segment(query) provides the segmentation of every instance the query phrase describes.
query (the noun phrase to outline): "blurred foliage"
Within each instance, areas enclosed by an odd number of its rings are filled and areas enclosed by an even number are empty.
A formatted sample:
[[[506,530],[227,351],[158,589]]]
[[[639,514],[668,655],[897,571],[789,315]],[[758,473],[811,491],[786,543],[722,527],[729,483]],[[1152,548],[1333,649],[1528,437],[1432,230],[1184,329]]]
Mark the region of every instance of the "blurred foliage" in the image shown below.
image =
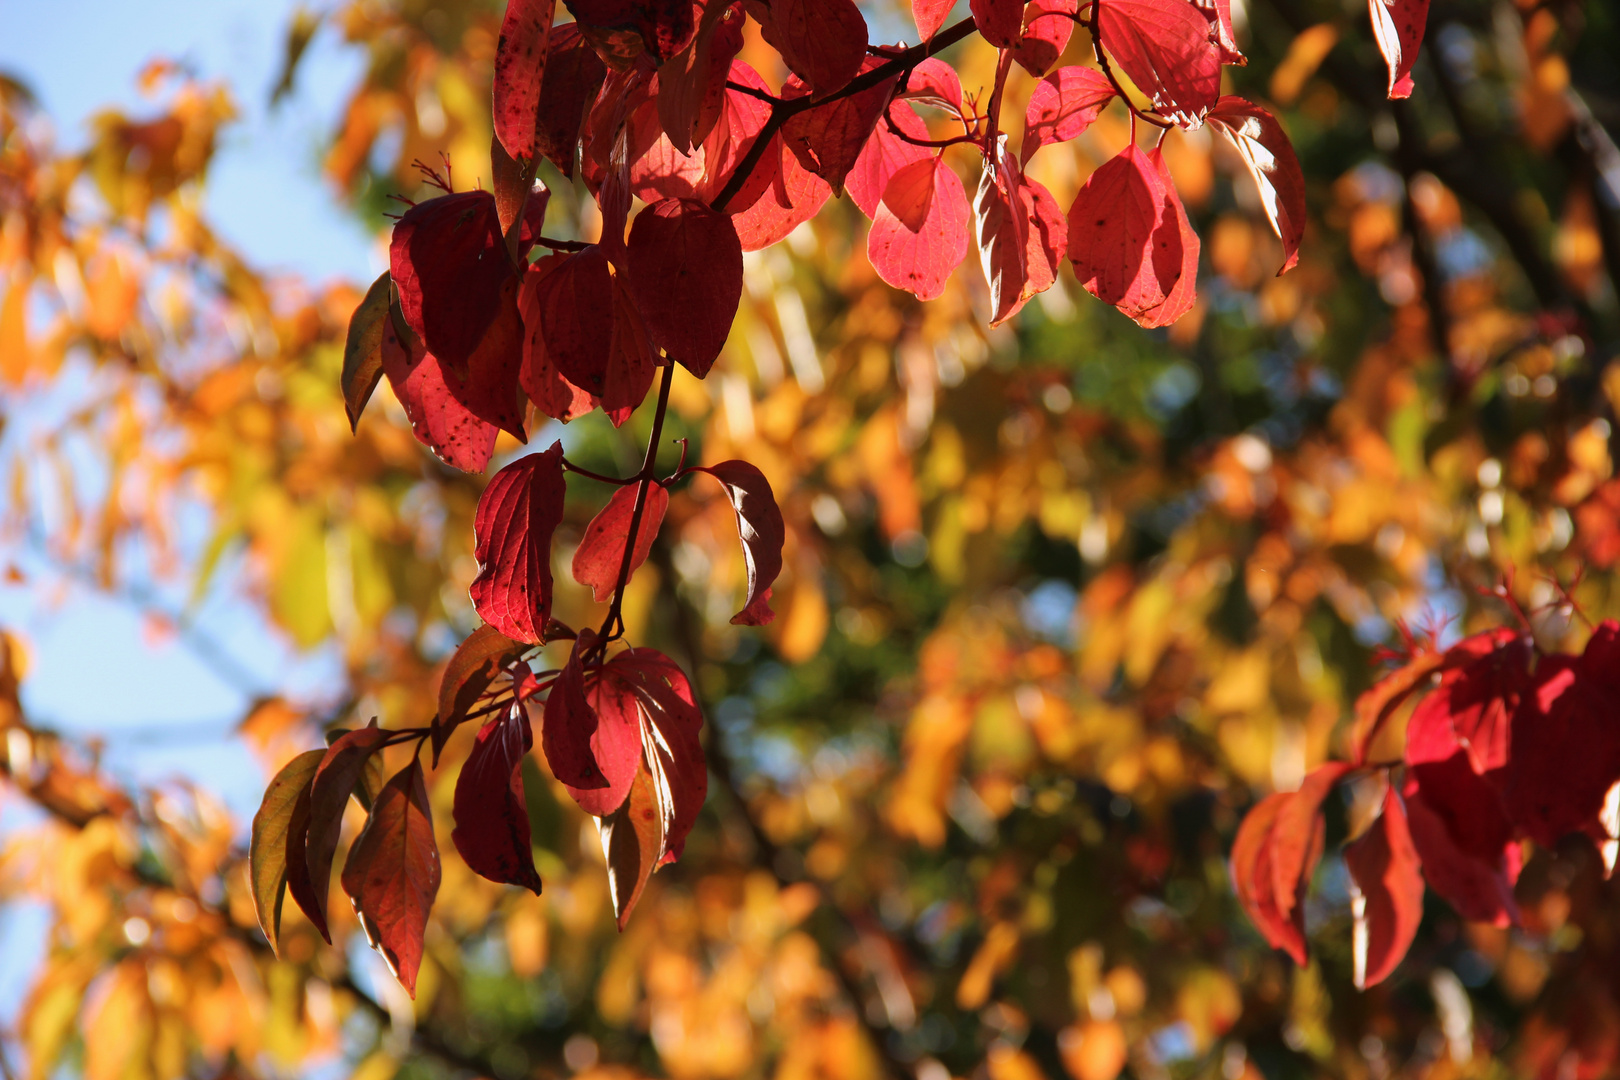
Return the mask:
[[[1349,989],[1349,903],[1335,847],[1372,811],[1376,788],[1334,805],[1309,921],[1316,961],[1299,971],[1264,946],[1232,900],[1223,856],[1243,810],[1327,757],[1403,625],[1449,637],[1508,618],[1480,589],[1507,579],[1544,645],[1578,646],[1589,620],[1619,615],[1620,481],[1613,477],[1620,335],[1620,17],[1609,3],[1434,1],[1412,101],[1383,102],[1381,65],[1362,12],[1314,0],[1254,0],[1234,90],[1277,107],[1306,167],[1312,216],[1298,271],[1274,278],[1281,255],[1239,161],[1203,132],[1169,135],[1164,152],[1205,245],[1198,308],[1168,331],[1145,333],[1064,278],[1011,326],[984,331],[987,290],[971,268],[926,306],[876,280],[853,206],[840,200],[778,248],[749,257],[744,305],[717,372],[704,383],[677,373],[670,424],[695,461],[745,456],[768,474],[789,526],[777,621],[763,633],[728,625],[744,580],[730,509],[707,485],[676,492],[665,530],[626,607],[630,633],[691,667],[711,725],[712,797],[680,863],[658,875],[626,933],[615,932],[595,831],[533,758],[527,785],[544,896],[476,879],[449,850],[415,1005],[367,959],[352,914],[334,907],[334,949],[289,908],[280,963],[257,934],[244,867],[243,828],[202,788],[122,789],[114,762],[30,723],[17,697],[28,646],[9,637],[0,674],[0,799],[38,808],[0,838],[0,896],[50,903],[49,951],[1,1054],[13,1076],[131,1080],[349,1072],[369,1080],[457,1075],[917,1080],[1157,1077],[1607,1076],[1620,1056],[1619,898],[1588,847],[1534,852],[1519,887],[1523,929],[1469,926],[1437,901],[1397,976],[1365,995]],[[0,80],[0,356],[4,545],[112,592],[159,580],[248,594],[299,647],[331,650],[343,677],[315,694],[259,700],[239,729],[270,771],[335,725],[425,723],[444,656],[473,626],[470,516],[482,482],[436,465],[386,390],[351,437],[337,389],[344,329],[360,290],[262,276],[217,238],[203,213],[205,171],[234,107],[226,91],[155,63],[142,116],[100,115],[83,150],[61,151],[24,87]],[[283,93],[312,34],[336,34],[369,57],[323,159],[333,187],[379,230],[387,194],[416,194],[410,161],[446,155],[462,188],[487,162],[496,5],[359,0],[293,22]],[[1068,151],[1047,150],[1030,167],[1062,202],[1130,137],[1125,114],[1109,112]],[[574,461],[630,471],[646,417],[616,433],[597,413],[561,433]],[[550,234],[591,236],[590,204],[553,173]],[[558,566],[608,492],[576,475]],[[601,618],[588,593],[559,572],[557,616],[574,625]],[[990,83],[995,56],[980,43],[955,57],[968,88]],[[446,815],[466,736],[430,780],[435,812]],[[903,11],[871,6],[875,26],[899,27]],[[198,649],[184,618],[152,614]]]

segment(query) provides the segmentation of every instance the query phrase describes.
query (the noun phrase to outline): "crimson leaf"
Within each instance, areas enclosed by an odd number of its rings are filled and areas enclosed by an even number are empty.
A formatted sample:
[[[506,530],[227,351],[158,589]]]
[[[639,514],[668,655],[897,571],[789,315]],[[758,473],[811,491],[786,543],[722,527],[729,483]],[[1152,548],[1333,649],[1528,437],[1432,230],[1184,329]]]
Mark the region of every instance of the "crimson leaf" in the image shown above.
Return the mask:
[[[552,601],[550,558],[552,535],[562,516],[565,488],[560,441],[545,451],[520,458],[497,472],[481,495],[475,517],[475,553],[480,569],[469,590],[475,609],[486,622],[514,641],[543,645]]]
[[[523,759],[533,743],[527,708],[520,702],[515,702],[479,730],[476,743],[458,777],[454,795],[452,841],[470,868],[489,880],[525,887],[539,895],[542,883],[535,868],[530,843],[531,834],[521,770]]]
[[[745,607],[730,621],[739,625],[765,625],[775,616],[769,606],[770,588],[782,569],[781,552],[785,537],[785,525],[769,482],[756,466],[740,460],[730,460],[711,466],[697,466],[695,470],[706,472],[721,482],[736,513],[748,574],[748,592]]]
[[[342,875],[342,886],[352,900],[370,944],[377,949],[403,987],[414,998],[428,916],[441,881],[441,868],[420,760],[414,760],[384,786],[359,837],[355,841]]]

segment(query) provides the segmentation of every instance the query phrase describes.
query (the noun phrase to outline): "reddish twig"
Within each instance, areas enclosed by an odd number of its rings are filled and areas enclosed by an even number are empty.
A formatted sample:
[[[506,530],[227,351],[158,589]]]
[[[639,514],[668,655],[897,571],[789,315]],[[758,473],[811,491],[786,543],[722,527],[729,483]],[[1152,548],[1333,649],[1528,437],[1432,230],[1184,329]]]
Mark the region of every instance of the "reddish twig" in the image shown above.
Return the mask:
[[[1141,110],[1132,101],[1115,74],[1103,48],[1098,27],[1101,0],[1096,0],[1090,7],[1090,15],[1083,20],[1076,14],[1075,20],[1085,26],[1091,35],[1094,54],[1101,70],[1118,96],[1125,104],[1133,116],[1157,127],[1168,129],[1174,124],[1152,113]]]
[[[582,467],[563,457],[562,464],[565,470],[602,483],[620,486],[625,486],[635,482],[639,477],[619,478],[604,475]]]

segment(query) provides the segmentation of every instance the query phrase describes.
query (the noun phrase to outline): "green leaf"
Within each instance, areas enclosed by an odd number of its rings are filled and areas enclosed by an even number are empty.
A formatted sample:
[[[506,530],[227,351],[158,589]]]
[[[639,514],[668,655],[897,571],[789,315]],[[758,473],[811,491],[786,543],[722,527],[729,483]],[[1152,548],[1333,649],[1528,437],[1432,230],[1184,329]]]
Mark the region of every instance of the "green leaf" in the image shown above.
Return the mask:
[[[252,826],[250,854],[250,874],[254,900],[260,926],[272,949],[279,953],[279,926],[288,874],[288,842],[294,808],[301,792],[309,787],[325,754],[323,750],[310,750],[296,756],[281,769],[270,783]]]
[[[345,345],[341,383],[347,414],[353,430],[357,429],[359,419],[382,375],[382,344],[384,319],[388,317],[392,284],[389,272],[385,271],[370,287],[351,318]]]

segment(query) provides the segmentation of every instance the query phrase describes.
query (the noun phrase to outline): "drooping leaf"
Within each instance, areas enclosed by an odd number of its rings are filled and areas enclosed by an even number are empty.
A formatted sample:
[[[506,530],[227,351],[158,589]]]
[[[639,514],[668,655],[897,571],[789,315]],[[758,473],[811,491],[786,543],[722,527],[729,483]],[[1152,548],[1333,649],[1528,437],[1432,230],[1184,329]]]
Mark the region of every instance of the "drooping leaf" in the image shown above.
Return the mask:
[[[718,121],[703,142],[703,170],[694,195],[701,202],[714,205],[742,166],[770,118],[771,106],[760,98],[734,88],[725,90]],[[752,167],[740,186],[721,209],[730,216],[744,212],[763,196],[776,180],[781,155],[771,157],[768,150]],[[739,59],[730,64],[728,78],[731,83],[769,93],[769,87],[753,68]]]
[[[1415,62],[1424,36],[1430,0],[1368,0],[1370,17],[1376,39],[1389,69],[1387,97],[1392,100],[1408,98],[1414,88],[1410,73]]]
[[[610,814],[623,803],[641,758],[640,716],[619,681],[605,678],[601,670],[585,671],[582,661],[598,638],[589,628],[581,631],[569,659],[546,701],[541,744],[553,772],[584,811],[600,817]]]
[[[1386,791],[1381,813],[1364,834],[1345,848],[1343,857],[1351,879],[1354,982],[1363,990],[1386,979],[1406,954],[1421,923],[1424,886],[1419,859],[1411,836],[1404,807],[1393,785]]]
[[[553,29],[550,35],[539,99],[535,138],[536,150],[560,169],[565,177],[572,177],[582,129],[586,112],[602,87],[606,77],[606,68],[597,54],[584,39],[577,24],[564,24]]]
[[[784,143],[806,169],[819,175],[837,192],[841,192],[847,175],[870,137],[893,93],[899,77],[897,73],[876,86],[852,95],[810,108],[791,117],[782,128]],[[782,89],[782,98],[798,98],[809,92],[808,86],[791,77]],[[881,57],[868,57],[861,67],[862,74],[885,63]]]
[[[1304,177],[1292,146],[1277,120],[1267,111],[1239,97],[1227,96],[1221,99],[1207,119],[1235,145],[1256,183],[1263,207],[1284,248],[1285,260],[1278,274],[1284,273],[1297,263],[1299,246],[1304,232],[1306,217]]]
[[[1233,887],[1240,904],[1271,947],[1285,950],[1299,963],[1304,964],[1306,950],[1301,914],[1291,919],[1281,913],[1275,897],[1275,877],[1271,869],[1271,835],[1280,811],[1293,794],[1279,792],[1268,796],[1249,810],[1238,831],[1230,856],[1230,865]]]
[[[1210,21],[1215,32],[1215,40],[1221,51],[1222,64],[1241,66],[1246,66],[1247,60],[1237,46],[1231,10],[1231,0],[1193,0],[1194,5],[1199,8]]]
[[[1070,210],[1067,250],[1079,279],[1088,292],[1134,318],[1162,304],[1181,271],[1183,255],[1178,222],[1166,219],[1164,183],[1156,166],[1133,144],[1119,154],[1094,172],[1082,188]]]
[[[1098,33],[1103,46],[1129,78],[1151,101],[1156,111],[1184,127],[1197,127],[1219,98],[1221,57],[1211,37],[1207,20],[1188,0],[1102,0],[1097,17]]]
[[[941,158],[928,158],[903,167],[890,178],[868,236],[868,257],[881,278],[890,285],[910,291],[921,300],[932,300],[942,294],[950,275],[966,254],[970,208],[960,180]]]
[[[307,802],[309,787],[325,754],[323,750],[310,750],[297,755],[282,768],[270,782],[251,827],[250,866],[254,902],[260,927],[272,949],[279,956],[279,938],[281,914],[287,881],[290,833],[295,807],[302,795]]]
[[[305,861],[314,901],[318,906],[320,918],[316,919],[316,913],[306,911],[330,943],[330,938],[325,929],[325,915],[332,863],[339,840],[344,812],[364,773],[370,757],[386,739],[389,732],[376,726],[375,717],[370,726],[345,733],[328,748],[313,777],[309,807],[310,821],[305,853]]]
[[[1473,636],[1448,649],[1439,685],[1416,706],[1408,723],[1406,759],[1411,764],[1449,760],[1459,750],[1465,753],[1474,772],[1482,776],[1508,765],[1512,720],[1524,691],[1529,688],[1532,651],[1529,641],[1503,630]]]
[[[644,765],[654,778],[665,815],[663,852],[656,865],[663,865],[677,859],[703,805],[707,790],[707,766],[700,739],[703,718],[685,674],[671,659],[650,648],[636,648],[618,654],[604,668],[603,677],[616,682],[633,696],[642,727]]]
[[[519,310],[524,326],[524,336],[520,386],[543,414],[564,422],[589,412],[596,407],[597,399],[588,391],[569,382],[554,363],[547,345],[547,326],[542,309],[541,281],[567,262],[569,255],[555,254],[537,261],[528,268],[519,291]],[[576,310],[562,312],[559,333],[569,341],[577,331],[580,313]]]
[[[734,460],[695,468],[714,476],[723,486],[736,514],[748,572],[748,591],[745,606],[731,621],[739,625],[766,625],[775,615],[769,606],[770,588],[782,569],[781,551],[785,538],[785,525],[769,482],[757,467],[744,461]]]
[[[1094,69],[1078,66],[1068,66],[1051,73],[1039,82],[1033,90],[1027,107],[1021,157],[1026,164],[1041,146],[1070,140],[1082,133],[1092,124],[1116,94],[1106,78]]]
[[[488,191],[471,191],[437,197],[412,206],[395,225],[390,246],[390,269],[407,326],[424,341],[425,349],[451,370],[463,372],[500,307],[500,287],[514,272],[505,250],[495,198]]]
[[[517,298],[522,279],[514,275],[505,279],[499,287],[496,313],[463,371],[440,367],[447,391],[477,419],[512,434],[520,443],[526,443],[526,410],[520,384],[524,336],[524,329]]]
[[[949,111],[961,110],[963,96],[960,78],[954,67],[936,57],[926,57],[910,71],[904,89],[896,95],[896,100],[904,100],[929,105]],[[880,123],[879,130],[885,129],[886,125]]]
[[[911,0],[911,8],[922,42],[930,41],[949,15],[955,4],[955,0]]]
[[[1472,770],[1460,745],[1449,757],[1409,766],[1403,791],[1413,840],[1428,883],[1466,918],[1506,926],[1518,919],[1512,888],[1519,869],[1518,846],[1513,837],[1514,832],[1495,786]]]
[[[731,219],[694,200],[666,199],[643,208],[632,225],[628,243],[628,287],[649,333],[666,354],[700,378],[707,374],[729,334],[742,293],[742,248]]]
[[[484,621],[515,641],[543,645],[552,602],[551,545],[553,533],[563,514],[564,486],[561,442],[556,442],[543,453],[527,455],[504,467],[494,476],[479,499],[475,520],[475,553],[480,569],[469,590],[475,608]]]
[[[521,771],[523,758],[532,746],[532,734],[527,709],[521,702],[516,701],[480,729],[476,743],[458,777],[454,795],[452,841],[470,868],[489,880],[524,887],[539,895],[542,882],[535,868],[531,846],[531,833]]]
[[[493,104],[492,112],[496,137],[514,160],[527,161],[535,155],[535,134],[543,76],[556,0],[508,0],[494,61]]]
[[[601,398],[603,410],[615,426],[621,426],[645,397],[653,381],[656,365],[650,336],[626,284],[626,275],[616,274],[613,279],[613,325]]]
[[[764,16],[760,19],[762,35],[781,55],[788,68],[814,89],[819,97],[843,88],[861,70],[868,43],[867,23],[854,0],[771,0],[770,5],[755,5],[754,12]]]
[[[970,0],[970,9],[979,33],[984,39],[997,48],[1006,48],[1016,43],[1022,36],[1024,0]]]
[[[1013,316],[1029,299],[1053,285],[1066,245],[1067,224],[1060,208],[1045,187],[1023,175],[1017,160],[1007,153],[1003,135],[996,163],[986,162],[974,203],[980,261],[991,291],[992,326]]]
[[[546,358],[569,383],[597,397],[605,384],[613,321],[613,282],[608,258],[600,245],[593,244],[539,273],[531,269],[525,276],[525,287],[534,291],[530,305],[538,320]]]
[[[446,665],[441,681],[432,737],[433,762],[436,767],[444,745],[453,731],[489,692],[496,681],[512,665],[520,661],[527,647],[511,639],[492,626],[484,625],[474,630],[459,646]]]
[[[357,430],[359,418],[383,374],[383,332],[388,321],[392,294],[392,281],[389,273],[385,271],[370,287],[351,318],[346,337],[341,382],[341,387],[352,432]]]
[[[1037,77],[1044,75],[1064,52],[1068,45],[1074,26],[1074,17],[1079,7],[1079,0],[1032,0],[1024,10],[1021,36],[1011,47],[1013,58],[1030,74]]]
[[[491,456],[499,429],[476,416],[451,393],[439,362],[409,330],[396,318],[389,318],[383,328],[382,364],[384,372],[411,422],[415,437],[447,463],[465,472],[481,472]]]
[[[377,799],[365,827],[353,845],[342,876],[342,886],[354,905],[370,943],[383,957],[393,974],[413,998],[422,955],[427,920],[441,880],[441,868],[420,760],[416,760],[387,782]]]
[[[607,603],[616,589],[638,491],[639,484],[627,484],[618,489],[605,507],[590,522],[573,559],[572,571],[575,581],[592,588],[596,603]],[[646,559],[663,520],[669,501],[668,492],[661,484],[654,482],[649,487],[642,519],[637,534],[630,570],[632,574]]]
[[[520,257],[526,256],[536,240],[542,233],[550,192],[541,181],[533,179],[533,167],[514,160],[496,138],[492,138],[491,151],[492,183],[499,225],[503,235],[509,237],[513,225],[519,222],[517,252]]]
[[[599,816],[599,828],[608,870],[609,886],[620,930],[624,928],[649,879],[665,850],[666,815],[655,778],[644,767],[637,767],[626,797],[611,813]]]
[[[665,133],[677,151],[686,154],[703,142],[719,118],[732,62],[742,45],[743,12],[740,2],[715,0],[705,6],[692,42],[659,67],[656,109]]]
[[[1174,283],[1165,290],[1165,299],[1159,304],[1148,308],[1132,318],[1143,328],[1154,328],[1170,325],[1189,312],[1196,302],[1196,282],[1201,244],[1197,234],[1192,227],[1159,147],[1155,147],[1148,156],[1158,171],[1164,193],[1160,229],[1174,229],[1178,235],[1182,261]]]
[[[1322,803],[1351,768],[1347,763],[1329,762],[1313,770],[1279,808],[1269,839],[1273,898],[1279,917],[1293,921],[1302,941],[1304,929],[1303,905],[1322,844]]]

